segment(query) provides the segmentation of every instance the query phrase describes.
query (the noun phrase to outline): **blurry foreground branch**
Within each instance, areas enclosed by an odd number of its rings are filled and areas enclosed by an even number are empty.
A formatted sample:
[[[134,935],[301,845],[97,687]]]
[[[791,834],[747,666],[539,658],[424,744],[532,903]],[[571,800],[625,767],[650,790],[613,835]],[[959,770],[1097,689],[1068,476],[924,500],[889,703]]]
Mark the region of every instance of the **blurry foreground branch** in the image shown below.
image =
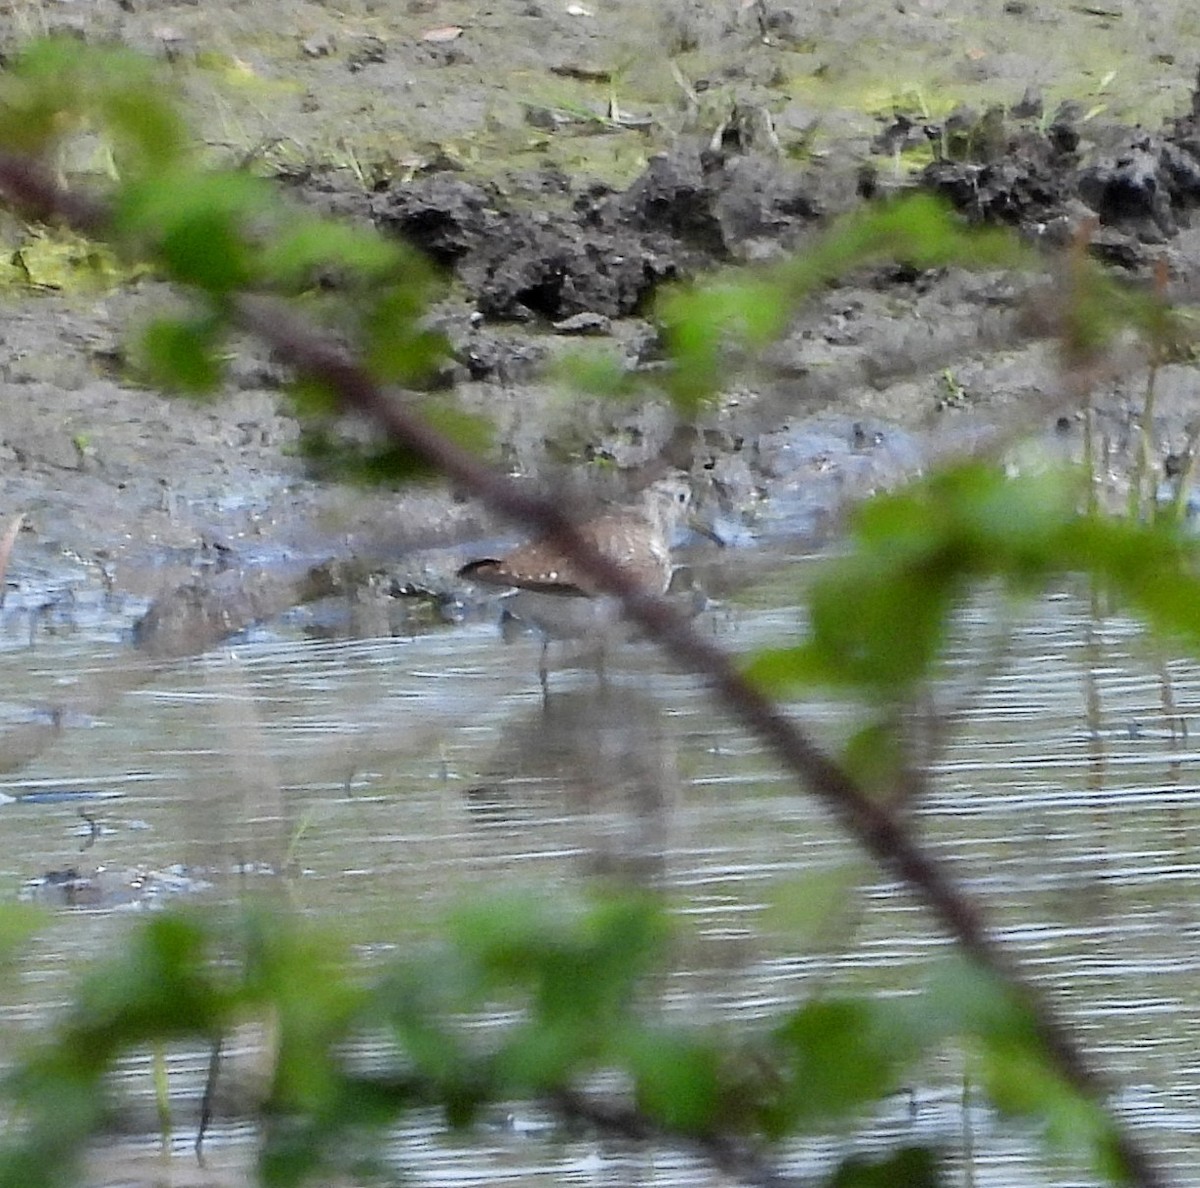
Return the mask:
[[[601,589],[620,598],[627,617],[642,627],[674,661],[708,681],[724,708],[773,750],[782,764],[804,784],[880,864],[905,881],[925,902],[941,927],[1027,1011],[1032,1027],[1065,1082],[1099,1105],[1109,1092],[1069,1030],[1019,970],[1017,963],[990,933],[978,908],[956,887],[945,866],[922,849],[905,820],[867,792],[844,768],[820,750],[805,731],[741,673],[729,656],[698,635],[683,616],[661,598],[648,596],[629,576],[589,545],[557,504],[528,492],[409,412],[402,399],[381,389],[359,364],[277,300],[255,296],[233,296],[233,319],[268,343],[299,373],[316,380],[334,394],[343,411],[365,415],[392,441],[484,501],[493,510],[546,534]],[[59,187],[40,163],[8,153],[0,153],[0,193],[26,216],[64,224],[98,238],[110,238],[114,230],[105,204]],[[1126,1180],[1149,1188],[1167,1183],[1150,1154],[1124,1130],[1114,1126],[1114,1152]]]

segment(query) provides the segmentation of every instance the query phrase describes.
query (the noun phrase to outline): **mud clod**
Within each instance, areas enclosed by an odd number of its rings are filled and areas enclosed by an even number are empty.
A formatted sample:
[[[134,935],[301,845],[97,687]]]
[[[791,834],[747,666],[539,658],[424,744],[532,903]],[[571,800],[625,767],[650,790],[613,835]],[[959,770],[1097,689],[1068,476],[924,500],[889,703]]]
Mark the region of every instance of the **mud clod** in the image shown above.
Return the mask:
[[[481,314],[492,320],[561,322],[580,317],[620,318],[643,313],[662,282],[690,278],[718,263],[752,255],[758,242],[784,243],[817,216],[817,204],[799,178],[760,158],[740,158],[706,170],[698,151],[658,156],[624,193],[592,185],[580,188],[569,208],[557,214],[463,180],[441,174],[391,186],[372,201],[377,224],[415,244],[467,286]],[[569,188],[560,174],[537,183],[538,194]]]
[[[1045,133],[1015,122],[986,136],[969,129],[965,134],[971,152],[933,162],[922,174],[921,184],[942,196],[975,221],[1013,226],[1032,239],[1061,245],[1079,232],[1086,220],[1094,217],[1100,228],[1089,240],[1093,254],[1107,263],[1127,271],[1145,271],[1190,222],[1190,212],[1200,204],[1200,99],[1193,95],[1191,114],[1169,122],[1160,134],[1107,128],[1091,129],[1086,140],[1078,104],[1064,104]],[[1023,100],[1012,112],[1037,110]]]

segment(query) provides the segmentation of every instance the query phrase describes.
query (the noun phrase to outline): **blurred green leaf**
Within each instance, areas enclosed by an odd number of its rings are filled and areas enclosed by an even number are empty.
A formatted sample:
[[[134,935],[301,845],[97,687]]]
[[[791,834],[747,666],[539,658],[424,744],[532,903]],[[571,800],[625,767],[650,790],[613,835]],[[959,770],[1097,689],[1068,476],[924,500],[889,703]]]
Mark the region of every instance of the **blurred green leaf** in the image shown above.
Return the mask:
[[[581,1018],[557,1018],[544,1015],[519,1027],[510,1029],[492,1062],[497,1085],[506,1097],[535,1097],[547,1094],[594,1070],[613,1037],[611,1031],[588,1028]]]
[[[843,233],[854,246],[854,258],[897,260],[924,269],[954,265],[976,268],[1029,268],[1036,263],[1036,254],[1023,244],[1016,235],[1004,229],[977,228],[967,224],[940,199],[927,194],[914,194],[847,216]],[[839,262],[837,269],[838,275],[846,269]]]
[[[887,798],[894,796],[897,790],[897,781],[904,773],[910,758],[906,753],[904,739],[894,720],[885,717],[873,721],[855,731],[847,743],[842,760],[843,769],[867,794]]]
[[[1064,531],[1061,538],[1061,564],[1067,569],[1093,573],[1098,582],[1120,596],[1131,608],[1142,614],[1154,629],[1183,642],[1190,649],[1200,654],[1200,579],[1197,566],[1200,555],[1196,538],[1174,523],[1162,519],[1151,524],[1097,515],[1078,517]]]
[[[75,76],[81,48],[64,37],[36,40],[24,48],[20,55],[0,73],[0,143],[9,150],[36,155],[47,152],[59,137],[72,130],[84,117],[79,82]]]
[[[0,75],[0,142],[10,149],[37,154],[45,152],[54,142],[84,126],[95,126],[110,137],[120,156],[122,166],[139,172],[164,166],[182,157],[188,145],[186,130],[167,93],[160,70],[144,55],[113,45],[88,45],[75,38],[55,36],[31,41]]]
[[[1101,1102],[1088,1100],[1067,1083],[1040,1046],[992,1042],[983,1044],[975,1063],[990,1101],[1001,1113],[1033,1122],[1050,1148],[1084,1160],[1097,1172],[1116,1182],[1130,1182],[1120,1154],[1115,1125]]]
[[[826,679],[858,687],[866,696],[888,702],[905,699],[941,651],[949,612],[963,589],[961,570],[951,543],[930,537],[928,554],[880,572],[878,554],[860,553],[836,563],[827,575],[813,584],[810,602],[812,637],[810,646],[823,663]]]
[[[362,353],[362,361],[374,380],[381,384],[401,384],[414,387],[426,387],[450,356],[449,344],[441,333],[417,324],[405,309],[410,303],[410,297],[397,291],[392,302],[380,301],[363,323],[366,338]]]
[[[918,1035],[912,1030],[910,1009],[885,1001],[830,999],[810,1003],[791,1014],[773,1033],[773,1047],[779,1061],[776,1133],[788,1133],[794,1127],[806,1127],[848,1115],[896,1089],[899,1072],[919,1050]]]
[[[317,476],[374,486],[389,485],[398,486],[429,477],[435,471],[425,459],[399,443],[355,440],[338,434],[336,420],[327,417],[324,421],[310,419],[302,423],[298,450]],[[463,411],[442,396],[413,400],[411,410],[427,425],[464,448],[477,453],[490,448],[492,426],[482,418]],[[314,410],[308,414],[312,418],[320,411],[317,407],[327,389],[308,380],[299,392],[305,406]]]
[[[634,1077],[637,1105],[651,1118],[672,1132],[699,1136],[711,1133],[722,1118],[722,1097],[720,1079],[722,1056],[716,1045],[692,1034],[659,1030],[639,1030],[626,1047],[626,1062]]]
[[[310,423],[301,426],[298,450],[316,477],[354,483],[369,487],[396,486],[429,478],[434,472],[431,466],[412,451],[397,445],[378,445],[344,440],[327,426]]]
[[[1014,1043],[1025,1047],[1037,1043],[1034,1017],[1026,1005],[1014,1000],[1009,992],[993,976],[965,958],[953,957],[939,963],[922,998],[930,1015],[938,1020],[944,1034],[954,1033],[972,1035],[993,1042]]]
[[[1079,244],[1067,257],[1063,279],[1065,291],[1054,309],[1059,318],[1055,327],[1064,364],[1067,369],[1082,371],[1093,366],[1132,315],[1136,318],[1135,306],[1130,305],[1131,290],[1086,256],[1083,244]]]
[[[337,1108],[338,1095],[344,1083],[340,1049],[370,1001],[368,990],[350,976],[345,946],[335,934],[313,928],[301,929],[275,913],[259,912],[245,916],[243,926],[244,996],[251,1002],[268,1005],[274,1020],[275,1046],[271,1102],[274,1109],[322,1114]]]
[[[509,1031],[491,1063],[496,1077],[509,1093],[544,1093],[591,1069],[596,1061],[622,1044],[635,984],[659,958],[664,923],[659,909],[642,896],[606,897],[590,904],[584,912],[565,913],[539,900],[521,896],[470,905],[456,914],[453,929],[459,951],[477,965],[480,995],[491,1001],[516,994],[528,1011],[521,1024]]]
[[[118,146],[118,162],[123,169],[131,168],[138,173],[170,167],[185,157],[190,146],[186,127],[174,108],[163,96],[162,81],[157,78],[146,78],[136,89],[127,78],[118,77],[103,97],[100,108]]]
[[[1080,519],[1076,513],[1077,483],[1072,475],[1044,475],[1012,481],[995,468],[973,463],[946,468],[901,490],[866,501],[853,515],[850,553],[831,560],[812,582],[809,603],[809,638],[800,646],[762,651],[749,662],[748,675],[768,691],[781,692],[815,682],[851,691],[884,706],[905,700],[941,654],[950,616],[978,581],[999,578],[1014,589],[1029,590],[1066,567],[1072,552],[1067,545]]]
[[[97,1068],[126,1046],[153,1038],[217,1035],[231,1003],[209,975],[207,931],[192,918],[180,913],[160,916],[132,934],[129,943],[118,957],[104,963],[83,982],[73,1022],[74,1046],[79,1058],[95,1061]]]
[[[150,323],[143,331],[139,355],[149,381],[169,391],[176,390],[196,395],[212,393],[219,385],[223,374],[223,363],[217,352],[223,338],[223,326],[219,319],[208,317],[188,320],[162,319]]]
[[[1086,1157],[1093,1168],[1115,1180],[1124,1179],[1115,1126],[1100,1103],[1088,1100],[1067,1083],[1040,1039],[1035,1012],[976,964],[956,956],[941,963],[913,1017],[927,1027],[926,1043],[935,1042],[939,1033],[960,1035],[974,1055],[977,1074],[994,1106],[1003,1113],[1035,1122],[1053,1147]]]
[[[455,952],[423,960],[411,960],[390,970],[377,988],[367,1014],[388,1028],[419,1076],[440,1087],[469,1085],[478,1077],[473,1051],[447,1022],[454,1014],[478,1009],[483,1000],[469,971],[470,963]]]
[[[762,346],[780,336],[786,328],[789,311],[782,287],[769,276],[733,275],[700,287],[671,291],[660,300],[660,314],[673,366],[668,387],[675,405],[684,413],[695,412],[714,392],[721,376],[720,359],[732,345]]]
[[[273,204],[271,192],[264,182],[247,174],[200,171],[184,167],[121,187],[114,202],[114,225],[120,235],[150,249],[172,279],[220,296],[251,284],[256,272],[248,237],[256,219],[268,216]]]
[[[869,873],[862,863],[846,862],[832,868],[813,871],[773,881],[766,891],[762,927],[788,937],[798,948],[845,939],[847,916],[865,879]]]
[[[406,264],[414,273],[413,284],[428,271],[417,262],[416,257],[372,230],[354,227],[342,222],[295,214],[274,238],[265,245],[258,259],[258,265],[263,279],[287,289],[297,289],[313,283],[317,273],[324,269],[343,270],[361,280],[397,280]]]
[[[524,986],[534,990],[537,1011],[544,1020],[586,1018],[596,1025],[628,1000],[636,980],[658,961],[665,936],[665,922],[659,908],[645,897],[633,895],[601,898],[580,915],[563,915],[523,896],[462,909],[455,917],[454,933],[465,950],[475,953],[482,969],[489,971],[497,986]]]
[[[0,971],[4,971],[16,958],[20,951],[46,922],[48,913],[32,905],[17,903],[7,903],[0,906]]]
[[[804,686],[838,682],[839,678],[836,671],[831,671],[823,655],[809,643],[797,646],[761,649],[754,653],[744,666],[744,674],[766,694],[774,696],[784,695]]]
[[[969,228],[941,202],[927,195],[916,195],[856,212],[834,223],[827,232],[786,262],[769,269],[725,273],[720,279],[700,286],[666,291],[659,299],[658,310],[674,366],[668,378],[668,391],[679,410],[692,413],[720,387],[723,361],[735,347],[760,348],[784,334],[792,311],[822,286],[865,264],[894,259],[925,269],[955,264],[966,267],[1029,267],[1035,259],[1010,232]]]
[[[620,355],[609,346],[590,349],[581,349],[570,352],[560,359],[556,369],[558,377],[574,394],[597,396],[609,399],[622,399],[631,396],[640,382],[640,378],[630,370]]]
[[[466,450],[479,454],[487,452],[493,445],[494,426],[482,416],[465,411],[447,399],[441,398],[429,398],[418,402],[417,410],[422,420],[433,429]]]
[[[882,1156],[851,1156],[842,1163],[832,1177],[825,1181],[829,1188],[938,1188],[946,1183],[939,1168],[939,1162],[934,1152],[926,1148],[910,1147]]]
[[[301,373],[290,377],[287,384],[287,391],[296,413],[302,424],[302,429],[317,429],[330,423],[340,407],[337,395],[326,380],[305,373]]]
[[[450,348],[442,332],[399,320],[389,320],[385,311],[377,309],[372,317],[367,319],[364,328],[370,338],[362,353],[362,362],[377,384],[401,384],[414,388],[425,388],[450,357]]]

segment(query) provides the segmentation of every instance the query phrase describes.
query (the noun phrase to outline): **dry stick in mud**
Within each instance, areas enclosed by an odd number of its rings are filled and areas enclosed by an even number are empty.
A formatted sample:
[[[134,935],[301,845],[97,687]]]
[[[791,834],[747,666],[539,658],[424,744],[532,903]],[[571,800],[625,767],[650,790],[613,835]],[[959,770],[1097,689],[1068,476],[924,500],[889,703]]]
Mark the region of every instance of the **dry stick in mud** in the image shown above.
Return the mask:
[[[479,497],[494,510],[539,530],[603,591],[619,598],[628,617],[644,629],[677,662],[708,680],[725,708],[770,747],[784,765],[817,796],[867,852],[918,892],[938,922],[968,955],[999,980],[1030,1013],[1039,1039],[1063,1078],[1078,1092],[1102,1103],[1110,1089],[1086,1058],[1069,1027],[1021,973],[1017,962],[989,931],[979,907],[955,885],[945,865],[923,850],[903,818],[872,798],[791,719],[741,673],[727,654],[697,634],[683,615],[661,598],[648,595],[627,573],[590,546],[555,502],[532,494],[414,416],[372,380],[365,369],[275,299],[248,296],[233,300],[237,322],[266,341],[298,371],[324,382],[346,410],[366,415],[393,441]],[[27,215],[63,222],[103,238],[111,232],[109,212],[102,202],[60,188],[38,162],[0,152],[0,191]],[[1114,1122],[1116,1152],[1129,1182],[1150,1188],[1168,1185],[1168,1179],[1148,1150]],[[923,775],[909,771],[903,803],[920,790]]]

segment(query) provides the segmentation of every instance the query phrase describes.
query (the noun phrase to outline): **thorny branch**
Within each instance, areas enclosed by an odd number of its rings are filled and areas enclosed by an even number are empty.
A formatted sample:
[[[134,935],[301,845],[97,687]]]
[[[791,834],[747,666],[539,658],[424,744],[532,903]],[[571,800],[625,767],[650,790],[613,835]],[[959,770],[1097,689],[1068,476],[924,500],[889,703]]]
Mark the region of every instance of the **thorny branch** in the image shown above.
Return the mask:
[[[323,381],[346,409],[364,414],[394,441],[504,515],[547,534],[599,588],[621,599],[626,616],[643,628],[673,660],[707,680],[723,706],[772,749],[782,764],[816,796],[870,855],[917,891],[937,921],[968,955],[998,979],[1029,1012],[1044,1049],[1072,1088],[1101,1103],[1110,1092],[1066,1025],[989,930],[977,905],[956,886],[946,866],[922,849],[904,818],[869,796],[842,767],[820,750],[804,730],[743,676],[729,656],[696,633],[682,614],[661,598],[650,596],[625,572],[590,546],[555,502],[530,493],[408,412],[401,400],[377,386],[362,367],[276,299],[244,295],[233,305],[238,322],[270,344],[295,370]],[[39,162],[0,152],[0,194],[27,215],[63,223],[101,238],[111,233],[109,213],[103,202],[59,187]],[[1168,1181],[1152,1155],[1122,1127],[1116,1128],[1115,1149],[1130,1182],[1146,1188],[1164,1188]]]

